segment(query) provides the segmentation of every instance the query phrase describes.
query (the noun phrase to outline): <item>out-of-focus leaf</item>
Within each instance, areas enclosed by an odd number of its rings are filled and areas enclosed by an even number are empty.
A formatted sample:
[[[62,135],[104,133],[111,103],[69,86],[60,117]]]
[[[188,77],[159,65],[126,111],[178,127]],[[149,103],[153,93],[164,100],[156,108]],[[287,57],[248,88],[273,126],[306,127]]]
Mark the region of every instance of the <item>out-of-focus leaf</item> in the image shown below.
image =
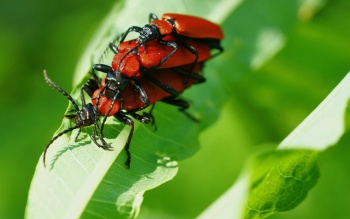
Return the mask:
[[[247,169],[244,174],[244,178],[249,185],[249,189],[239,181],[232,188],[239,186],[245,192],[238,196],[231,195],[237,198],[233,204],[235,209],[237,205],[244,207],[244,218],[265,218],[273,213],[291,210],[303,201],[307,193],[314,185],[318,176],[318,169],[316,164],[317,152],[332,146],[339,141],[345,133],[344,122],[347,118],[348,101],[350,98],[350,74],[348,74],[328,96],[288,137],[280,144],[276,152],[263,153],[259,155],[253,161],[253,166]],[[225,205],[219,205],[215,204],[203,213],[201,218],[207,218],[212,215],[220,209],[226,209],[230,207],[226,202]],[[215,202],[220,203],[220,199],[227,199],[225,195]],[[236,215],[226,215],[226,217],[238,216]],[[246,180],[247,174],[250,179]],[[290,149],[300,149],[294,151]]]
[[[314,186],[319,175],[318,168],[316,163],[317,153],[313,151],[301,150],[278,150],[261,153],[253,159],[251,181],[251,186],[249,189],[249,195],[247,204],[243,218],[265,218],[275,213],[288,211],[300,204],[305,198],[310,189]]]

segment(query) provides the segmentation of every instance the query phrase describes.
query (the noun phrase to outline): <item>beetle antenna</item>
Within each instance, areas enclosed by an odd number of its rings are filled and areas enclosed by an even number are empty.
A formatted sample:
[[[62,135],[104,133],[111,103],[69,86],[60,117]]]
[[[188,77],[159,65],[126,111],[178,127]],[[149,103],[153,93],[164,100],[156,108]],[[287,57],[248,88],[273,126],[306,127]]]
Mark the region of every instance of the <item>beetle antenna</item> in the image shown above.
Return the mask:
[[[43,73],[44,74],[44,78],[46,82],[47,83],[59,92],[63,94],[63,95],[67,97],[67,98],[73,105],[76,111],[79,111],[79,107],[78,106],[71,96],[65,91],[62,89],[51,80],[48,76],[46,70],[44,70]]]
[[[51,139],[51,140],[47,145],[44,150],[43,159],[44,167],[46,167],[46,154],[48,149],[53,142],[58,138],[64,134],[74,130],[75,129],[80,128],[79,124],[78,126],[77,124],[76,126],[69,128],[61,132]]]

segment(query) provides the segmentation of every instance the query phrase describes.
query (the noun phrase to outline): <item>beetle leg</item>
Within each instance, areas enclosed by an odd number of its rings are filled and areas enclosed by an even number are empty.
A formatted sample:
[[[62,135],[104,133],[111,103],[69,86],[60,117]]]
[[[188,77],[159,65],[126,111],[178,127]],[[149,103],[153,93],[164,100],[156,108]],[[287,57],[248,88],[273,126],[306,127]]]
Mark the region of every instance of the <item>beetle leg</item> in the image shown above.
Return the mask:
[[[75,138],[75,142],[79,141],[78,140],[78,138],[81,132],[81,128],[79,128],[78,132]]]
[[[190,72],[181,68],[177,67],[173,68],[180,74],[187,76],[191,79],[195,80],[196,82],[194,83],[202,83],[206,81],[206,78],[199,74],[194,72]]]
[[[131,113],[130,115],[137,120],[142,123],[148,124],[151,120],[148,116],[142,115],[140,115],[136,113]]]
[[[99,144],[96,139],[96,134],[98,129],[100,129],[100,133],[101,133],[101,130],[99,126],[98,128],[98,115],[97,108],[98,110],[99,99],[104,89],[101,89],[101,90],[97,98],[97,107],[94,108],[95,117],[94,120],[94,125],[92,137],[93,142],[99,147],[103,148],[103,149],[107,150],[109,149],[109,145],[104,141],[103,134],[102,135],[100,134],[100,140],[102,141],[103,145]],[[93,75],[96,77],[95,80],[89,79],[86,84],[82,86],[81,91],[81,100],[84,107],[86,104],[83,90],[84,91],[91,97],[95,90],[96,90],[99,88],[99,84],[96,74],[95,75],[93,71]],[[80,133],[81,132],[79,132],[76,138],[77,141],[77,139]]]
[[[199,39],[198,41],[207,45],[211,48],[209,49],[214,49],[218,50],[217,52],[211,55],[211,59],[212,58],[220,54],[224,51],[223,47],[220,44],[220,40],[218,39]]]
[[[163,102],[171,105],[176,106],[183,110],[184,110],[188,109],[190,105],[189,105],[188,101],[178,98],[176,98],[169,96],[171,97],[166,97],[161,100]]]
[[[111,150],[112,147],[104,140],[103,129],[104,129],[104,125],[108,116],[108,114],[105,116],[104,116],[101,126],[101,128],[99,128],[99,138],[102,143],[102,145],[98,144],[97,146],[98,146],[104,149],[105,150]]]
[[[153,127],[154,125],[154,131],[157,131],[157,126],[156,126],[154,117],[151,111],[150,112],[146,113],[148,112],[143,112],[143,114],[142,115],[138,114],[135,112],[127,112],[128,114],[137,120],[142,123],[149,124],[150,122]],[[154,103],[152,106],[152,110],[154,105]]]
[[[113,72],[113,70],[111,66],[103,64],[94,64],[92,68],[93,70],[93,72],[97,70],[98,71],[105,73]]]
[[[101,94],[104,92],[105,88],[102,88],[97,97],[96,106],[95,104],[94,111],[95,115],[94,122],[94,126],[92,135],[92,139],[95,144],[99,147],[103,148],[105,150],[110,150],[110,146],[106,143],[103,137],[103,133],[101,136],[101,128],[98,127],[99,112],[98,111],[99,102]],[[101,140],[103,144],[102,145],[97,142],[96,137],[97,133],[97,129],[100,129],[100,140]],[[107,113],[106,117],[109,115]],[[104,122],[105,120],[106,118],[104,118]]]
[[[165,41],[159,40],[158,42],[161,44],[165,45],[169,47],[173,48],[173,52],[172,50],[168,55],[163,58],[162,59],[158,65],[152,68],[157,68],[159,67],[167,60],[176,52],[178,47],[176,43],[171,41]]]
[[[151,121],[151,125],[154,126],[154,131],[157,131],[157,127],[155,121],[155,119],[153,115],[153,111],[155,106],[155,104],[152,104],[151,108],[149,112],[143,112],[143,116],[148,118],[149,120],[150,123]]]
[[[107,144],[107,143],[104,139],[104,135],[100,136],[100,141],[101,139],[102,144],[98,143],[96,137],[97,133],[97,129],[99,129],[98,126],[97,121],[95,121],[94,126],[92,137],[92,141],[96,144],[95,145],[105,150],[111,150],[111,146]]]
[[[138,32],[142,31],[142,28],[137,26],[133,26],[129,28],[128,28],[126,32],[124,32],[121,38],[120,43],[124,42],[124,41],[126,37],[129,33],[130,32],[136,32],[140,33]]]
[[[116,54],[118,54],[119,53],[118,48],[115,44],[120,39],[123,37],[123,34],[119,34],[121,35],[117,35],[112,41],[112,42],[109,43],[109,48]]]
[[[99,87],[100,82],[95,79],[90,79],[82,86],[82,90],[83,90],[91,97],[95,90],[96,91]],[[82,95],[83,97],[83,92]]]
[[[195,59],[192,64],[190,69],[188,70],[192,71],[194,67],[198,60],[198,53],[196,49],[194,47],[187,43],[183,41],[180,41],[181,45],[185,47],[188,50],[194,55],[195,55]]]
[[[95,71],[93,69],[92,74],[94,80],[90,79],[91,80],[90,84],[91,82],[91,87],[93,82],[94,87],[97,89],[99,86],[101,81],[99,77],[97,76]]]
[[[131,83],[134,85],[135,89],[135,90],[143,103],[145,104],[145,107],[144,108],[149,106],[150,102],[149,98],[146,92],[142,86],[141,86],[137,80],[133,79],[132,78]]]
[[[110,44],[109,42],[109,48],[116,54],[118,54],[119,53],[118,48],[115,44],[111,42]]]
[[[99,137],[104,146],[109,147],[107,148],[112,148],[104,139],[103,131],[104,127],[104,125],[108,116],[106,116],[108,115],[104,116],[103,121],[102,121],[100,130]]]
[[[179,98],[175,98],[170,96],[171,97],[166,97],[161,100],[162,102],[175,106],[179,107],[179,110],[183,113],[190,119],[195,122],[199,122],[199,119],[195,117],[186,111],[186,109],[188,109],[190,105],[189,104],[187,101]]]
[[[125,112],[121,111],[118,113],[126,115],[127,114],[131,116],[140,122],[147,124],[151,122],[151,124],[155,126],[155,131],[157,130],[157,126],[156,128],[154,117],[152,113],[154,108],[155,104],[152,104],[151,108],[149,112],[143,112],[143,115],[142,115],[135,113],[141,110],[145,109],[145,107],[141,107],[136,109]]]
[[[152,125],[156,125],[154,123],[154,117],[152,113],[154,108],[155,104],[152,104],[151,108],[149,112],[143,112],[143,114],[142,115],[135,113],[137,112],[144,109],[144,107],[140,108],[125,112],[119,112],[122,114],[127,114],[131,116],[140,122],[143,123],[147,124],[151,122]]]
[[[68,114],[64,115],[64,118],[73,119],[76,117],[76,114]],[[67,112],[77,112],[74,110],[70,110]]]
[[[127,155],[127,159],[125,162],[125,166],[129,169],[130,169],[131,155],[130,150],[129,152],[130,144],[133,135],[134,129],[134,124],[133,120],[129,117],[119,112],[115,114],[114,117],[123,123],[130,126],[131,128],[129,135],[127,139],[127,141],[124,147],[124,149]]]
[[[172,87],[159,81],[153,77],[145,71],[141,71],[139,72],[143,75],[142,76],[147,78],[148,79],[157,86],[161,88],[163,90],[170,94],[171,96],[176,97],[179,95],[179,92],[177,91]]]
[[[151,118],[147,115],[141,115],[136,113],[136,111],[143,110],[141,109],[137,109],[135,110],[124,112],[121,111],[120,114],[126,115],[130,115],[131,116],[137,120],[142,123],[148,124],[151,120]]]
[[[112,150],[109,148],[111,148],[104,140],[100,140],[106,144],[107,145],[101,145],[101,144],[97,142],[96,136],[97,130],[96,123],[94,123],[94,128],[92,136],[92,140],[95,144],[97,146],[105,150]]]
[[[150,13],[149,18],[149,23],[151,23],[151,21],[155,20],[159,20],[157,16],[153,13]]]
[[[109,108],[107,113],[103,119],[102,124],[101,122],[100,134],[99,132],[100,136],[100,140],[102,141],[103,145],[109,148],[111,148],[111,146],[107,144],[107,143],[104,139],[103,131],[105,122],[106,122],[106,120],[110,113],[119,95],[119,90],[114,96],[112,100],[111,106]]]
[[[195,56],[194,62],[193,60],[192,64],[189,69],[188,72],[189,73],[193,71],[194,67],[196,64],[198,60],[199,55],[198,54],[197,50],[194,47],[187,43],[182,40],[179,40],[179,43],[182,43],[180,44]],[[186,80],[185,84],[189,84],[188,83],[190,79],[190,75],[188,73],[187,77],[188,75],[187,82]]]

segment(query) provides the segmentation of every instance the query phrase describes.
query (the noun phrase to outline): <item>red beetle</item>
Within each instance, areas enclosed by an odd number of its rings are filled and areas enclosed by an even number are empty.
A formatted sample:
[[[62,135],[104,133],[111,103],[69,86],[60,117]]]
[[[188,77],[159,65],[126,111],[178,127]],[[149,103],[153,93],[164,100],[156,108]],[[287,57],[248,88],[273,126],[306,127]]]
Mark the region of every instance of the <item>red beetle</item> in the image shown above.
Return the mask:
[[[150,122],[151,117],[138,115],[137,112],[160,100],[178,106],[184,110],[190,106],[187,102],[176,98],[180,93],[194,82],[204,82],[205,78],[197,73],[202,69],[203,62],[211,58],[210,47],[206,44],[189,39],[185,41],[199,51],[198,56],[200,62],[193,62],[193,54],[186,49],[180,46],[177,52],[158,68],[157,68],[163,57],[170,53],[172,49],[164,45],[160,44],[155,40],[150,41],[143,47],[139,47],[136,41],[131,41],[122,43],[118,47],[112,47],[112,50],[116,52],[112,62],[112,66],[101,64],[97,64],[93,65],[93,74],[96,80],[90,80],[83,88],[92,98],[92,102],[100,114],[104,116],[100,130],[100,139],[103,139],[103,130],[104,124],[108,116],[113,116],[124,123],[132,127],[131,133],[133,133],[133,120],[127,116],[129,115],[142,122],[146,123]],[[95,70],[106,73],[106,76],[100,85]],[[128,154],[129,142],[125,147]],[[97,90],[96,82],[101,87]],[[173,39],[170,35],[168,39]],[[97,129],[95,123],[95,130]]]
[[[186,110],[189,106],[188,102],[172,95],[155,84],[147,78],[141,77],[136,79],[138,84],[143,88],[149,99],[148,103],[144,102],[135,88],[134,84],[129,83],[117,98],[109,98],[106,93],[107,92],[105,83],[106,78],[103,79],[100,86],[92,95],[92,102],[93,106],[97,107],[99,113],[105,116],[102,122],[100,130],[100,138],[103,138],[103,129],[107,116],[113,116],[125,124],[131,126],[131,130],[126,143],[125,148],[127,155],[127,159],[125,164],[128,168],[130,167],[131,155],[129,151],[130,142],[134,131],[134,123],[130,116],[143,123],[149,123],[152,119],[152,107],[150,112],[142,115],[136,113],[137,112],[159,101],[161,101],[178,107],[181,111]],[[156,69],[149,73],[154,78],[158,81],[167,85],[179,93],[190,87],[193,83],[197,82],[197,78],[193,75],[198,74],[202,68],[203,64],[202,62],[196,64],[190,80],[188,80],[188,75],[184,73],[189,66],[190,65],[181,66],[176,68],[160,69]]]
[[[129,32],[138,32],[140,35],[137,40],[141,45],[145,45],[148,42],[154,39],[162,40],[165,36],[170,35],[177,37],[183,37],[201,39],[208,39],[223,40],[223,33],[220,26],[216,24],[202,18],[197,17],[188,15],[175,14],[171,13],[163,14],[162,19],[158,19],[158,18],[155,14],[151,13],[149,17],[150,23],[145,25],[144,27],[133,26],[127,29],[127,30],[123,35],[120,42],[124,41]]]
[[[150,23],[145,25],[144,27],[133,26],[127,29],[127,30],[122,36],[120,42],[124,42],[125,39],[130,32],[137,32],[141,35],[136,39],[139,46],[144,46],[152,40],[156,39],[159,43],[167,46],[173,48],[173,49],[167,56],[163,57],[159,65],[159,66],[175,53],[178,48],[177,43],[181,44],[188,50],[195,55],[198,56],[198,52],[183,40],[189,38],[204,42],[212,48],[218,49],[220,54],[224,49],[220,46],[220,42],[223,38],[223,33],[220,26],[207,20],[198,17],[187,15],[168,13],[163,15],[161,20],[155,14],[151,13],[149,17]],[[169,35],[178,40],[177,42],[166,39]]]
[[[70,100],[75,108],[75,114],[65,116],[71,119],[75,118],[75,126],[65,130],[55,136],[45,148],[43,159],[45,165],[45,155],[52,142],[65,133],[73,130],[94,124],[92,139],[96,145],[106,150],[111,148],[104,139],[103,132],[104,125],[108,116],[113,116],[125,124],[132,127],[125,146],[127,157],[125,164],[129,169],[131,158],[129,147],[134,129],[134,123],[130,116],[144,123],[149,123],[152,119],[151,113],[140,115],[137,112],[159,101],[178,106],[182,111],[189,107],[189,103],[177,97],[180,93],[196,82],[202,82],[206,79],[199,74],[205,61],[212,57],[210,49],[218,49],[220,53],[224,49],[219,45],[223,35],[219,26],[206,20],[192,16],[172,14],[165,14],[160,21],[155,15],[150,14],[151,24],[141,27],[131,27],[123,34],[120,45],[116,47],[112,42],[109,46],[116,54],[113,59],[112,66],[101,64],[93,64],[93,72],[94,80],[89,80],[82,88],[82,94],[81,98],[83,106],[81,110],[69,94],[64,91],[51,81],[44,72],[46,81]],[[122,43],[130,31],[140,32],[139,39]],[[96,70],[107,73],[106,77],[100,82],[95,73]],[[92,99],[92,103],[86,104],[84,99],[83,90],[87,92]],[[97,126],[100,116],[104,116],[101,127]],[[99,128],[99,138],[102,144],[97,142],[96,137]]]
[[[151,104],[149,96],[145,90],[136,79],[143,77],[158,86],[163,90],[167,92],[172,96],[176,97],[179,93],[177,90],[165,83],[160,81],[151,74],[150,73],[158,68],[156,68],[164,57],[171,51],[171,48],[158,43],[156,40],[152,40],[143,47],[138,47],[137,42],[132,41],[121,43],[118,48],[112,48],[116,53],[113,59],[111,66],[102,64],[97,64],[93,65],[93,76],[96,70],[102,72],[107,73],[105,80],[104,90],[106,90],[105,95],[107,98],[116,100],[130,82],[133,85],[139,97],[145,104],[144,108]],[[175,68],[179,66],[185,66],[189,69],[179,68],[188,78],[187,83],[190,78],[195,78],[199,82],[204,82],[205,78],[199,74],[193,73],[194,67],[197,62],[193,62],[193,54],[184,47],[180,46],[176,53],[168,59],[159,68]],[[207,44],[194,41],[190,39],[185,41],[185,42],[198,51],[198,61],[203,62],[211,58],[210,48]],[[94,91],[85,90],[90,94]],[[111,109],[112,114],[117,110]],[[168,71],[164,71],[165,75]]]
[[[172,49],[164,45],[160,44],[155,40],[150,41],[143,47],[138,47],[137,41],[132,41],[124,42],[120,44],[115,52],[117,52],[113,59],[112,64],[112,70],[120,72],[128,77],[140,77],[140,68],[153,69],[158,67],[161,68],[168,68],[180,66],[193,63],[196,57],[184,47],[180,46],[175,53],[164,62],[160,65],[162,59],[172,52]],[[198,62],[202,62],[211,58],[210,48],[207,44],[201,43],[190,39],[185,41],[185,42],[196,50],[198,54]],[[174,39],[171,37],[166,37],[170,40]]]
[[[121,94],[117,98],[111,99],[106,95],[105,82],[105,77],[99,85],[97,78],[90,80],[82,87],[92,98],[92,103],[86,104],[83,93],[81,96],[82,108],[80,109],[72,97],[57,85],[47,76],[46,71],[44,71],[44,77],[47,83],[67,97],[74,107],[73,114],[64,115],[66,118],[75,119],[75,126],[64,130],[52,138],[45,148],[43,158],[44,167],[46,164],[46,154],[48,149],[53,142],[62,135],[76,129],[80,129],[74,140],[77,140],[82,128],[87,126],[94,125],[92,136],[93,141],[97,146],[109,151],[111,148],[104,139],[103,130],[105,122],[108,116],[113,116],[125,124],[131,126],[131,130],[129,134],[125,148],[127,155],[127,159],[125,163],[126,167],[130,168],[131,155],[129,151],[129,147],[134,129],[134,123],[130,116],[144,123],[149,123],[152,118],[151,112],[144,115],[139,115],[136,112],[148,106],[140,98],[132,83],[128,84]],[[197,77],[193,76],[198,74],[202,67],[203,63],[197,63],[194,72],[190,75],[192,79],[186,84],[183,82],[188,79],[188,75],[185,73],[188,66],[182,66],[175,68],[161,69],[153,70],[150,74],[159,81],[173,87],[177,92],[181,92],[197,81]],[[190,106],[187,102],[171,95],[157,86],[146,78],[142,77],[136,80],[145,90],[149,97],[150,105],[158,101],[162,101],[179,107],[183,110]],[[100,129],[97,124],[100,116],[104,116]],[[102,144],[98,143],[95,135],[99,133],[99,138]]]
[[[84,89],[92,98],[93,105],[97,107],[99,112],[105,116],[100,129],[100,138],[103,138],[103,127],[107,117],[112,115],[124,123],[131,126],[133,134],[133,121],[125,113],[144,123],[149,123],[152,117],[142,116],[135,113],[160,100],[180,107],[181,111],[190,107],[187,102],[176,98],[181,92],[195,82],[204,82],[205,78],[199,74],[204,62],[212,57],[209,46],[205,43],[190,39],[182,41],[198,52],[196,57],[185,47],[181,44],[176,52],[163,63],[161,63],[168,54],[172,52],[171,48],[165,45],[161,44],[156,40],[152,40],[141,48],[135,40],[121,43],[117,48],[114,44],[110,44],[110,48],[117,54],[113,57],[112,66],[101,64],[97,64],[93,65],[93,76],[97,70],[108,74],[103,80],[99,89],[93,89],[86,85]],[[167,36],[166,40],[175,40],[174,36]],[[128,154],[129,142],[125,147]],[[126,163],[128,166],[130,159]]]
[[[134,84],[131,83],[126,86],[124,90],[120,93],[119,97],[112,107],[112,99],[107,96],[105,86],[106,88],[106,77],[101,82],[100,88],[96,90],[92,95],[92,104],[96,106],[98,100],[98,109],[101,114],[111,116],[117,113],[121,110],[131,111],[135,112],[143,109],[151,105],[168,97],[175,99],[178,98],[173,96],[168,92],[164,90],[145,77],[141,77],[137,79],[138,83],[144,90],[147,94],[149,98],[149,104],[145,104],[135,90]],[[204,62],[200,62],[196,64],[193,74],[187,84],[188,77],[185,72],[189,65],[186,65],[175,68],[161,69],[156,69],[148,73],[151,76],[158,81],[168,86],[173,88],[176,92],[180,93],[189,87],[194,83],[198,82],[197,77],[193,76],[194,74],[198,74],[202,68]],[[189,108],[186,104],[183,108]]]

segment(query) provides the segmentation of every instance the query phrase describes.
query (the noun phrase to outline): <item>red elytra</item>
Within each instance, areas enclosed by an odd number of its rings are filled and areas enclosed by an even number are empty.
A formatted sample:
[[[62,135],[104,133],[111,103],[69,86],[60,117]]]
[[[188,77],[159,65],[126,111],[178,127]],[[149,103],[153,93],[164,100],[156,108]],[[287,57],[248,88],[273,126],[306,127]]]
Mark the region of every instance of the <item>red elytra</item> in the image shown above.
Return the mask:
[[[159,65],[160,61],[166,56],[173,51],[173,48],[165,45],[159,44],[158,40],[153,40],[149,42],[144,46],[140,46],[135,40],[121,43],[118,47],[118,51],[119,53],[114,56],[112,63],[112,70],[119,70],[120,72],[128,77],[140,77],[139,71],[141,67],[146,68],[151,68]],[[187,49],[182,46],[179,46],[176,52],[162,64],[159,68],[168,68],[180,66],[188,64],[193,63],[196,57],[196,56]],[[196,40],[188,40],[184,41],[195,48],[198,54],[198,58],[197,62],[202,62],[211,58],[210,48],[207,44],[195,41]],[[137,48],[137,54],[132,52],[124,56],[129,50]],[[175,40],[170,36],[163,39],[163,40],[170,41]]]
[[[188,76],[179,73],[176,69],[172,68],[166,69],[158,69],[149,73],[153,77],[159,81],[173,87],[176,91],[181,92],[191,86],[196,80],[188,80]],[[136,110],[145,106],[145,103],[143,103],[134,88],[132,84],[129,84],[121,94],[113,106],[109,116],[113,115],[122,109],[127,111]],[[156,102],[161,100],[166,97],[170,96],[170,94],[154,84],[146,78],[140,77],[138,81],[144,89],[148,96],[150,101],[150,105]],[[112,102],[112,100],[105,97],[102,92],[99,101],[99,105],[98,109],[102,115],[106,115]],[[92,98],[92,104],[96,106],[96,100],[101,90],[104,86],[104,80],[103,78],[100,88],[93,93]],[[202,68],[203,62],[199,63],[196,63],[193,72],[198,74]],[[181,66],[179,68],[187,69],[189,65]],[[123,99],[123,102],[121,106],[121,99]]]
[[[219,40],[223,39],[223,33],[219,25],[216,24],[205,19],[193,16],[170,13],[165,13],[167,14],[163,14],[161,20],[154,20],[150,23],[157,26],[161,35],[166,35],[171,34],[173,30],[178,34],[184,36],[192,38],[204,38],[219,39]],[[172,22],[169,21],[174,21]]]

